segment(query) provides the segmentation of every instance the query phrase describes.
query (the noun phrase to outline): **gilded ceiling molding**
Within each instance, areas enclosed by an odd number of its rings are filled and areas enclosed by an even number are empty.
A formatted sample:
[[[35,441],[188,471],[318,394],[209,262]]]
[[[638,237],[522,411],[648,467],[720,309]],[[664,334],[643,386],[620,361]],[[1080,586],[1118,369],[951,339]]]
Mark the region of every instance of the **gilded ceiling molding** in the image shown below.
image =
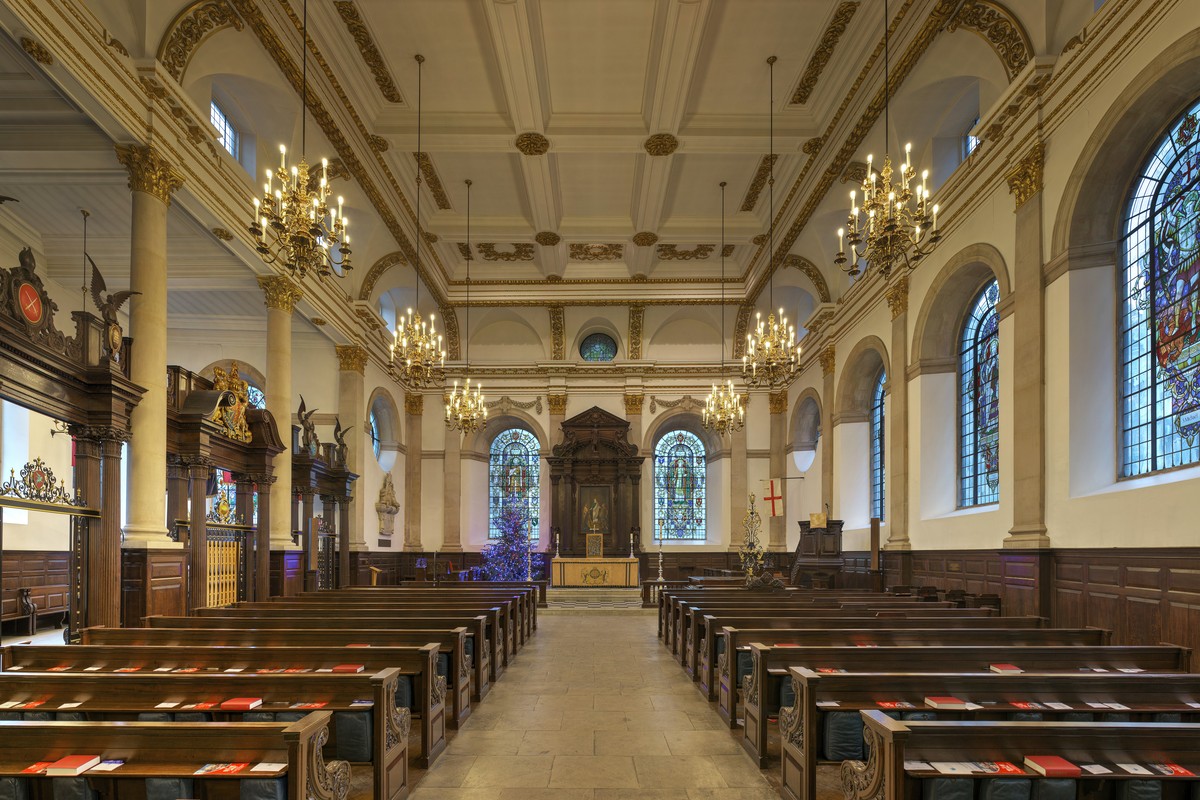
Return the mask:
[[[548,308],[550,320],[552,339],[552,360],[559,361],[565,360],[566,356],[565,347],[565,322],[564,307],[560,305],[553,305]]]
[[[438,234],[428,231],[424,231],[423,236],[424,240],[429,244],[436,244],[439,240]]]
[[[836,361],[836,352],[834,344],[830,343],[825,346],[821,351],[818,356],[822,369],[823,375],[830,375],[834,372]]]
[[[171,194],[183,184],[183,176],[165,161],[158,150],[150,146],[130,145],[116,145],[117,158],[129,173],[128,185],[131,191],[141,191],[152,195],[167,205],[170,205]]]
[[[386,64],[362,18],[355,3],[348,0],[336,0],[334,4],[343,22],[356,44],[365,63],[372,74],[384,98],[391,103],[404,103],[403,98],[397,88]]]
[[[20,43],[23,50],[38,63],[47,66],[53,65],[54,61],[52,54],[39,42],[28,37],[20,37]]]
[[[232,233],[228,229],[221,227],[215,227],[211,229],[212,234],[220,241],[232,241],[234,237]]]
[[[448,305],[440,305],[439,310],[442,315],[447,357],[452,360],[460,359],[460,335],[455,307]]]
[[[848,1],[838,6],[831,21],[822,34],[819,44],[807,63],[805,70],[791,100],[792,105],[804,104],[808,102],[821,74],[829,62],[838,43],[859,6],[858,2]]]
[[[745,195],[739,210],[743,212],[753,211],[763,189],[767,184],[773,164],[777,161],[779,154],[771,154],[763,156],[760,160],[757,170]]]
[[[568,396],[566,393],[549,393],[547,397],[549,414],[553,416],[564,416],[566,411]]]
[[[551,231],[541,231],[536,234],[535,241],[538,245],[551,247],[559,244],[561,240],[560,236],[556,233]]]
[[[384,137],[378,135],[368,134],[367,137],[368,142],[373,151],[379,154],[387,152],[390,147],[388,140]]]
[[[569,259],[576,261],[613,261],[620,260],[623,256],[623,244],[570,243],[569,248]]]
[[[752,238],[752,244],[761,247],[767,240],[767,234],[758,234]]]
[[[1042,189],[1044,154],[1044,145],[1039,141],[1024,155],[1013,169],[1005,175],[1010,192],[1015,198],[1014,212],[1018,210],[1030,199]]]
[[[753,310],[752,304],[747,303],[743,303],[739,305],[735,323],[733,338],[733,357],[736,359],[742,358],[745,353],[746,336],[749,329],[750,316]]]
[[[629,307],[628,332],[628,357],[632,360],[638,360],[642,358],[642,345],[644,314],[645,307],[641,304],[634,304]]]
[[[471,248],[466,242],[460,242],[455,244],[462,259],[468,261],[474,260]]]
[[[542,155],[548,152],[550,144],[548,139],[540,133],[534,132],[526,132],[517,136],[514,143],[518,151],[527,156],[535,156]]]
[[[674,244],[659,244],[657,250],[657,257],[661,260],[668,261],[675,260],[680,261],[707,260],[714,250],[714,244],[699,244],[690,250],[681,250]]]
[[[860,161],[851,161],[842,171],[839,179],[841,183],[861,184],[867,177],[868,172],[867,163]]]
[[[107,40],[106,44],[116,52],[127,58],[131,56],[126,46],[121,41],[110,35]]]
[[[651,136],[644,141],[644,150],[651,156],[666,156],[675,152],[679,146],[679,141],[675,136],[669,133],[659,133]]]
[[[509,246],[513,249],[505,251],[497,250],[497,243],[480,242],[476,247],[484,261],[495,262],[526,262],[534,260],[534,245],[529,243],[513,243]]]
[[[365,348],[358,345],[336,345],[335,348],[340,371],[353,371],[361,375],[365,374],[365,367],[368,360],[368,354]]]
[[[801,150],[808,155],[815,155],[823,146],[825,142],[825,136],[814,137],[806,141]]]
[[[798,269],[811,280],[818,292],[819,301],[823,303],[831,303],[831,295],[826,281],[823,275],[813,262],[802,256],[791,254],[784,257],[782,266],[786,268],[790,267]]]
[[[1031,58],[1033,51],[1031,40],[1017,17],[1005,6],[991,0],[966,0],[958,14],[951,20],[946,29],[950,31],[962,28],[975,32],[989,44],[1000,59],[1009,81],[1014,80]]]
[[[358,300],[369,301],[379,279],[390,267],[407,262],[402,252],[395,251],[380,257],[369,269],[360,287]]]
[[[216,32],[231,27],[241,31],[244,27],[244,23],[228,0],[197,0],[184,8],[172,21],[160,41],[157,58],[167,72],[180,84],[191,57],[202,42]]]
[[[632,242],[637,246],[642,247],[649,247],[654,245],[658,240],[657,234],[649,231],[644,231],[636,233],[632,238]]]
[[[452,208],[443,186],[428,154],[414,152],[413,155],[418,165],[425,182],[439,210],[448,210]]]
[[[291,314],[294,310],[295,304],[304,297],[303,290],[294,284],[290,278],[282,275],[266,275],[257,277],[257,282],[264,295],[264,301],[267,308],[281,310]]]

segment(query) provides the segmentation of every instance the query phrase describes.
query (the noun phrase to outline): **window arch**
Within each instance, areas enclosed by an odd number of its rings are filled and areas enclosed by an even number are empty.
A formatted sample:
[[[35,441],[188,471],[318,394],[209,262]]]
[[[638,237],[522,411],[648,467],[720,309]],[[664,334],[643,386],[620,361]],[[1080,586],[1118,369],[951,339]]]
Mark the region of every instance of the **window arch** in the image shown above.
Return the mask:
[[[871,481],[871,516],[883,522],[885,518],[885,414],[884,404],[886,373],[881,371],[875,383],[870,414],[870,459]]]
[[[705,446],[699,437],[687,430],[674,430],[665,434],[658,440],[654,450],[654,540],[706,540],[706,500],[707,456]]]
[[[379,460],[381,453],[382,440],[381,439],[379,422],[377,414],[374,408],[370,408],[368,416],[368,432],[372,443],[372,447],[375,458]]]
[[[540,447],[537,438],[531,433],[521,428],[510,428],[496,436],[490,447],[489,472],[489,539],[496,539],[501,537],[500,518],[505,509],[515,507],[527,515],[531,530],[531,539],[539,539],[540,482]]]
[[[959,371],[959,507],[970,507],[998,502],[999,470],[999,339],[997,305],[999,294],[999,284],[993,279],[986,284],[971,302],[960,340]]]
[[[1122,246],[1125,266],[1121,276],[1121,476],[1130,477],[1200,462],[1200,229],[1200,137],[1197,133],[1200,101],[1175,121],[1145,164],[1129,198]]]

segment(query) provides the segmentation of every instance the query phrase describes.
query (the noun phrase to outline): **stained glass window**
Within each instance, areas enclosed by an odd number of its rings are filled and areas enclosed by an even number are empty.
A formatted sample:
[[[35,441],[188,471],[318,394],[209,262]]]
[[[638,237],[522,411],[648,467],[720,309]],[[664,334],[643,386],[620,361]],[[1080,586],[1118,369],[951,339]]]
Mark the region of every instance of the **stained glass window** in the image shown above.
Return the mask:
[[[1130,477],[1200,462],[1200,229],[1200,102],[1174,122],[1143,168],[1129,202],[1123,242],[1125,266],[1120,278],[1121,476]]]
[[[884,389],[887,375],[881,371],[876,381],[872,397],[872,404],[870,414],[870,441],[871,499],[871,516],[883,522],[885,503],[885,468],[884,464],[885,454],[885,434]]]
[[[617,344],[611,336],[603,333],[592,333],[585,337],[580,345],[580,354],[584,361],[599,362],[611,361],[615,358],[617,350]]]
[[[515,506],[528,516],[533,539],[539,539],[540,477],[540,447],[537,438],[526,430],[515,428],[501,432],[493,441],[490,450],[489,471],[489,538],[498,539],[502,533],[498,525],[501,513],[507,508]]]
[[[998,359],[999,345],[997,305],[999,291],[997,282],[993,280],[984,287],[972,302],[961,336],[959,364],[959,507],[968,507],[998,502],[999,466],[999,363]]]
[[[654,538],[666,540],[706,540],[706,508],[705,497],[706,475],[706,452],[703,444],[697,436],[688,431],[678,430],[663,435],[655,446],[654,477],[655,517]]]
[[[368,416],[369,434],[371,438],[374,455],[377,460],[381,457],[381,441],[378,422],[375,410],[371,409]]]
[[[249,383],[247,387],[248,393],[248,399],[251,406],[257,409],[266,410],[266,401],[264,392],[259,388]]]

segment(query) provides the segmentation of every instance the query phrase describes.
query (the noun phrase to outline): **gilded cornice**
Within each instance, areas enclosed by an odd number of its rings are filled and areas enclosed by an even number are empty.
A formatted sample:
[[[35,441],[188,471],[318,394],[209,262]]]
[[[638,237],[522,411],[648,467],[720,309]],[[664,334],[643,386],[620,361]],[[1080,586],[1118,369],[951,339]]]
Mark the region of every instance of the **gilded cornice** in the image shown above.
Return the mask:
[[[991,0],[966,0],[958,14],[951,20],[946,29],[952,31],[961,28],[973,31],[986,41],[1000,59],[1010,82],[1015,79],[1032,57],[1033,49],[1030,38],[1018,19],[1007,7]]]
[[[212,234],[219,240],[227,242],[233,240],[234,236],[229,230],[223,227],[215,227],[211,229]]]
[[[627,393],[623,396],[625,411],[627,416],[642,414],[644,402],[644,394],[631,394]]]
[[[455,244],[458,251],[463,260],[468,261],[474,260],[471,248],[466,242],[460,242]]]
[[[830,343],[823,348],[818,355],[818,357],[822,370],[823,375],[832,375],[836,364],[836,352],[834,344]]]
[[[536,234],[535,241],[538,245],[550,247],[556,246],[560,243],[561,239],[559,235],[552,231],[541,231]]]
[[[791,100],[791,104],[798,105],[807,103],[816,85],[821,74],[829,62],[840,39],[859,6],[858,2],[847,1],[840,4],[836,10],[832,19],[823,32],[817,47],[807,63],[805,70]]]
[[[789,254],[784,257],[782,267],[787,268],[796,268],[808,277],[813,283],[818,293],[819,301],[823,303],[831,303],[831,294],[824,276],[816,266],[809,260],[801,256],[793,254]]]
[[[525,262],[534,260],[534,245],[529,243],[512,243],[508,245],[512,250],[497,250],[498,243],[482,242],[477,245],[481,257],[484,261],[495,262]]]
[[[157,59],[176,82],[182,84],[184,74],[193,53],[206,38],[219,31],[231,27],[241,31],[244,27],[244,23],[227,0],[199,0],[185,7],[168,26],[159,44]]]
[[[679,148],[679,141],[675,136],[669,133],[659,133],[651,136],[646,139],[643,146],[648,155],[655,157],[666,156],[674,153]]]
[[[403,98],[397,88],[386,64],[362,18],[355,3],[348,0],[336,0],[334,4],[343,22],[356,44],[365,64],[371,72],[378,87],[385,100],[392,103],[404,103]]]
[[[866,179],[868,172],[866,163],[859,161],[851,161],[840,174],[840,183],[849,183],[857,185],[862,183]]]
[[[733,357],[736,359],[742,358],[745,353],[746,334],[748,333],[750,316],[753,310],[753,305],[746,303],[741,303],[738,308],[733,337]]]
[[[658,240],[657,234],[649,231],[642,231],[635,234],[632,238],[633,244],[640,247],[649,247],[654,245]]]
[[[565,348],[565,332],[564,309],[562,305],[554,305],[549,308],[549,312],[552,340],[552,359],[558,361],[566,360]]]
[[[217,157],[217,150],[211,136],[212,128],[208,118],[198,119],[180,99],[166,88],[156,77],[144,75],[138,80],[150,101],[159,101],[170,117],[178,121],[185,131],[186,137],[191,144],[198,146],[202,144],[206,146],[211,156]]]
[[[526,132],[517,136],[514,142],[514,145],[518,151],[524,155],[531,156],[539,156],[548,152],[550,144],[548,139],[540,133],[534,132]]]
[[[352,371],[361,375],[365,374],[365,368],[368,358],[366,349],[358,345],[336,345],[335,348],[340,371]]]
[[[1010,193],[1014,195],[1015,203],[1014,212],[1020,209],[1029,199],[1042,190],[1042,179],[1044,156],[1044,145],[1039,141],[1018,161],[1015,167],[1007,173],[1005,177]]]
[[[549,414],[553,416],[561,416],[565,415],[567,405],[568,397],[567,393],[549,393],[547,396]]]
[[[767,184],[773,164],[778,160],[778,154],[771,154],[762,156],[754,176],[746,192],[739,210],[743,212],[753,211],[763,189]]]
[[[20,38],[20,43],[23,50],[38,63],[47,66],[53,65],[54,61],[53,57],[49,50],[39,42],[28,37],[24,36]]]
[[[613,261],[620,260],[623,256],[623,245],[619,243],[614,244],[580,243],[570,243],[569,248],[569,259],[576,261]]]
[[[439,210],[451,210],[451,205],[442,183],[427,152],[418,153],[414,152],[413,156],[419,167],[425,183]]]
[[[634,304],[629,307],[628,330],[628,357],[632,360],[638,360],[642,358],[642,343],[644,314],[645,306],[640,304]]]
[[[657,250],[657,258],[666,261],[677,260],[675,261],[707,260],[715,248],[713,244],[699,244],[689,251],[680,249],[674,244],[659,244]]]
[[[406,414],[410,416],[420,416],[423,414],[424,402],[424,395],[417,393],[406,393],[404,397],[404,405]]]
[[[442,315],[447,357],[453,360],[460,359],[461,343],[459,327],[457,321],[456,309],[449,305],[440,305],[439,310]]]
[[[358,300],[369,300],[378,281],[385,271],[394,265],[407,263],[403,254],[398,250],[380,257],[369,269],[360,287]]]
[[[129,176],[128,185],[131,191],[141,191],[152,195],[167,205],[170,205],[171,194],[183,184],[183,176],[164,160],[160,152],[151,146],[128,145],[117,145],[115,149],[119,161],[127,169]]]
[[[893,320],[907,312],[908,304],[909,283],[907,277],[903,276],[890,283],[884,290],[886,300]]]
[[[265,305],[269,308],[292,313],[297,302],[303,298],[305,292],[288,277],[281,275],[257,276],[257,283],[264,293]]]

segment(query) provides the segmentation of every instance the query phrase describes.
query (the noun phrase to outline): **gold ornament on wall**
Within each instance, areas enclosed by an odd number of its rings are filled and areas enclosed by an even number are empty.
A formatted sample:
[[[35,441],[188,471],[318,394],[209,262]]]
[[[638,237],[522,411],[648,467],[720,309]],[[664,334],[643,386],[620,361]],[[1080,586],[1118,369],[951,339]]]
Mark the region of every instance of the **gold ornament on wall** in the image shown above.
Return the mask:
[[[451,210],[451,205],[440,179],[428,154],[423,152],[419,153],[414,152],[413,155],[438,209],[443,210]]]
[[[643,394],[627,394],[624,395],[624,401],[625,411],[627,415],[641,415],[645,397]]]
[[[667,261],[674,260],[680,261],[699,260],[707,260],[714,250],[714,245],[708,244],[699,244],[690,250],[681,250],[674,244],[660,244],[657,249],[657,257],[661,260]]]
[[[228,404],[222,403],[213,412],[210,419],[220,425],[220,432],[226,437],[239,442],[249,442],[253,439],[246,420],[246,413],[250,406],[248,390],[248,382],[240,377],[238,363],[233,361],[228,372],[220,367],[214,367],[213,389],[219,392],[229,392],[232,399]]]
[[[368,354],[366,349],[358,345],[339,345],[335,347],[340,371],[352,371],[361,375],[365,373],[365,367],[368,360]]]
[[[563,306],[552,306],[548,308],[550,320],[552,343],[552,359],[558,361],[565,360],[565,331],[564,310]]]
[[[988,0],[966,0],[959,12],[946,27],[947,32],[962,28],[975,32],[989,44],[1003,64],[1008,80],[1013,81],[1032,57],[1033,47],[1028,35],[1018,18],[1002,5]]]
[[[831,59],[835,48],[859,6],[858,2],[846,2],[840,4],[823,32],[819,43],[809,60],[804,72],[791,100],[792,105],[804,104],[808,102],[821,74]]]
[[[565,415],[568,397],[567,393],[549,393],[547,396],[549,415],[560,416]]]
[[[403,103],[403,99],[397,88],[384,59],[360,15],[356,4],[347,0],[337,0],[334,4],[347,30],[353,38],[364,61],[371,73],[384,99],[392,103]]]
[[[423,414],[424,396],[416,393],[406,393],[404,399],[405,413],[411,416],[420,416]]]
[[[569,259],[576,261],[613,261],[620,260],[623,256],[623,245],[619,244],[573,243],[569,245]]]
[[[642,356],[642,343],[644,316],[644,306],[640,304],[630,305],[629,312],[629,337],[628,356],[630,360],[639,360]]]
[[[156,59],[176,81],[182,84],[184,73],[191,56],[204,40],[218,31],[231,27],[240,31],[244,26],[242,19],[226,0],[201,0],[185,7],[172,21],[160,42]]]
[[[906,312],[908,307],[908,293],[909,285],[907,277],[902,277],[898,280],[894,281],[888,285],[885,291],[885,295],[893,320]]]
[[[28,37],[21,37],[20,42],[22,49],[38,63],[47,66],[53,65],[54,60],[50,52],[40,43]]]
[[[1005,176],[1010,192],[1015,198],[1014,212],[1020,209],[1029,199],[1042,190],[1042,186],[1044,155],[1044,145],[1039,141],[1027,154],[1023,156],[1014,168]]]
[[[836,360],[835,346],[829,343],[818,355],[819,360],[824,375],[830,375],[834,372]]]
[[[529,243],[510,243],[511,250],[497,250],[497,243],[481,242],[476,246],[483,260],[491,262],[513,262],[532,261],[534,257],[534,246]]]
[[[779,154],[768,154],[761,158],[755,174],[741,204],[740,211],[745,212],[753,211],[756,205],[762,190],[766,185],[773,166],[777,160]]]
[[[777,392],[770,392],[768,395],[769,413],[773,414],[781,414],[786,413],[788,396],[787,390],[782,390]]]
[[[152,195],[169,206],[172,193],[183,185],[183,176],[168,164],[158,151],[154,147],[133,145],[116,145],[117,158],[129,173],[128,185],[131,191],[141,191]]]

